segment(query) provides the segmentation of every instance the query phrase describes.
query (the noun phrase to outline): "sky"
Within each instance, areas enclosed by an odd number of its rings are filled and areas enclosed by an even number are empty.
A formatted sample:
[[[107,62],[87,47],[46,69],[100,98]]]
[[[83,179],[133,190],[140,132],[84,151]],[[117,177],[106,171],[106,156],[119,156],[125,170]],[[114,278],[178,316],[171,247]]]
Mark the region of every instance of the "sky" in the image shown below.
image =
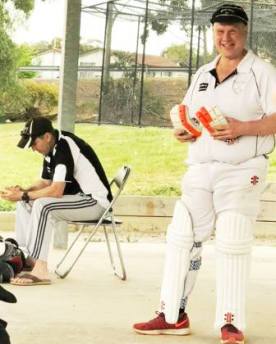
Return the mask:
[[[40,0],[35,0],[35,7],[30,17],[24,22],[19,22],[16,29],[12,34],[12,39],[17,43],[32,43],[44,40],[49,41],[56,37],[63,37],[65,0],[48,0],[44,2]],[[112,44],[112,49],[124,50],[133,52],[136,48],[137,28],[137,23],[125,21],[116,21],[113,29]],[[101,46],[104,38],[104,34],[105,18],[85,13],[83,12],[81,22],[81,41],[84,43],[90,42],[92,44]],[[172,44],[181,44],[186,41],[184,34],[179,29],[177,25],[170,27],[166,33],[160,36],[155,34],[151,34],[147,42],[146,54],[160,55],[162,51]],[[140,44],[139,51],[142,54],[142,47]],[[85,1],[89,4],[89,0]]]

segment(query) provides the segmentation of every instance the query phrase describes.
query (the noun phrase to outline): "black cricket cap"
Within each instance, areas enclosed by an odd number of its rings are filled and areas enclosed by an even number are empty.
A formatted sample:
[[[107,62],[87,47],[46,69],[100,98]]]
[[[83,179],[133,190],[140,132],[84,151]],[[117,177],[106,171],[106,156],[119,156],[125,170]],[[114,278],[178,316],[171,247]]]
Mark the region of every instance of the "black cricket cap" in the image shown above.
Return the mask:
[[[21,138],[17,145],[20,148],[27,148],[31,147],[34,142],[36,138],[41,136],[48,132],[53,132],[54,129],[50,120],[44,117],[36,117],[26,122],[24,129],[20,132]]]
[[[214,12],[210,21],[213,24],[217,22],[220,23],[242,23],[246,25],[247,25],[248,21],[248,17],[246,13],[242,7],[237,5],[227,3],[222,5]]]

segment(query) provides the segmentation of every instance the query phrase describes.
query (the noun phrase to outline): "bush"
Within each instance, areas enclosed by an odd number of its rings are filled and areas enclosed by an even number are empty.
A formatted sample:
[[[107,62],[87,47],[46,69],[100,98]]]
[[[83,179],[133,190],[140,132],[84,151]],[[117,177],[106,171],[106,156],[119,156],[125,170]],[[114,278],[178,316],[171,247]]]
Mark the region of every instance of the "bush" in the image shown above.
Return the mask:
[[[5,118],[10,118],[8,119],[14,120],[18,118],[21,118],[29,102],[27,92],[26,94],[26,90],[21,84],[17,84],[12,87],[7,90],[6,90],[0,94],[0,102],[1,116]]]
[[[58,88],[56,84],[42,83],[31,80],[24,80],[0,95],[0,107],[2,115],[3,116],[12,120],[26,120],[35,116],[44,115],[51,115],[56,114],[58,102]]]
[[[143,108],[141,121],[139,121],[140,81],[137,81],[135,89],[133,86],[133,80],[129,78],[110,79],[109,87],[102,99],[102,112],[101,122],[128,124],[135,125],[139,123],[142,125],[165,126],[170,125],[169,112],[172,106],[180,102],[183,98],[185,91],[186,83],[184,79],[180,78],[146,78],[144,86]],[[0,93],[0,119],[4,120],[8,118],[12,120],[25,120],[31,117],[39,115],[54,115],[57,113],[58,93],[58,80],[50,81],[21,80],[17,85],[7,91]],[[79,80],[77,98],[77,121],[94,122],[98,119],[97,115],[99,111],[100,81],[95,79],[88,80]]]
[[[58,90],[57,85],[48,83],[41,83],[34,81],[25,81],[26,92],[28,96],[29,100],[29,106],[25,110],[25,114],[27,118],[29,118],[36,114],[41,115],[46,114],[50,115],[57,112],[58,98]]]

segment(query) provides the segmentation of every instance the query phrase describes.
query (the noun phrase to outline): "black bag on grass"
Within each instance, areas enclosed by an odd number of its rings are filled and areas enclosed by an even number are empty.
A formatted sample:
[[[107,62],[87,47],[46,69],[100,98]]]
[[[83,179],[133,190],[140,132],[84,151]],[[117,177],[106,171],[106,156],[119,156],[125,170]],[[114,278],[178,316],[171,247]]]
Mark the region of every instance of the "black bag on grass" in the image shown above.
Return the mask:
[[[10,282],[10,279],[14,277],[14,276],[22,271],[25,264],[25,259],[22,250],[18,247],[18,243],[14,239],[10,238],[6,239],[0,238],[0,283],[6,283]]]
[[[0,343],[3,344],[11,344],[9,335],[6,329],[7,325],[7,323],[5,320],[1,319],[0,320]],[[16,297],[13,294],[2,287],[0,285],[0,300],[5,302],[12,303],[16,303],[17,301]]]

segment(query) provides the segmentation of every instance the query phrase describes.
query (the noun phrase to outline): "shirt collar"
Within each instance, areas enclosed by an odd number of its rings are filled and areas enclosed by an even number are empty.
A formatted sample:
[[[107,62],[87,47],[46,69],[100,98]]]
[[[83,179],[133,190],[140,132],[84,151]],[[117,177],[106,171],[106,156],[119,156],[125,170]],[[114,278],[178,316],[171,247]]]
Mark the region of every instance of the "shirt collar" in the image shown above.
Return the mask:
[[[255,59],[255,54],[250,50],[248,50],[246,54],[243,58],[239,63],[236,69],[238,73],[251,71],[250,70]],[[218,55],[215,59],[208,64],[206,66],[205,70],[206,72],[210,72],[211,70],[215,69],[218,62],[221,56],[222,55]]]
[[[210,72],[211,70],[215,69],[218,62],[221,56],[222,55],[218,55],[217,57],[216,55],[216,58],[205,66],[205,70],[206,72]]]
[[[55,155],[56,151],[57,144],[60,139],[61,135],[61,131],[56,129],[55,132],[55,141],[56,139],[55,145],[53,149],[53,155]]]
[[[60,140],[61,132],[60,130],[55,129],[54,133],[55,137],[55,144],[53,148],[45,158],[47,161],[51,161],[49,160],[55,155],[56,151],[56,147],[59,140]]]
[[[256,56],[252,51],[253,50],[248,50],[247,54],[245,55],[238,65],[237,68],[238,73],[247,72],[249,72],[250,71],[255,60]]]

